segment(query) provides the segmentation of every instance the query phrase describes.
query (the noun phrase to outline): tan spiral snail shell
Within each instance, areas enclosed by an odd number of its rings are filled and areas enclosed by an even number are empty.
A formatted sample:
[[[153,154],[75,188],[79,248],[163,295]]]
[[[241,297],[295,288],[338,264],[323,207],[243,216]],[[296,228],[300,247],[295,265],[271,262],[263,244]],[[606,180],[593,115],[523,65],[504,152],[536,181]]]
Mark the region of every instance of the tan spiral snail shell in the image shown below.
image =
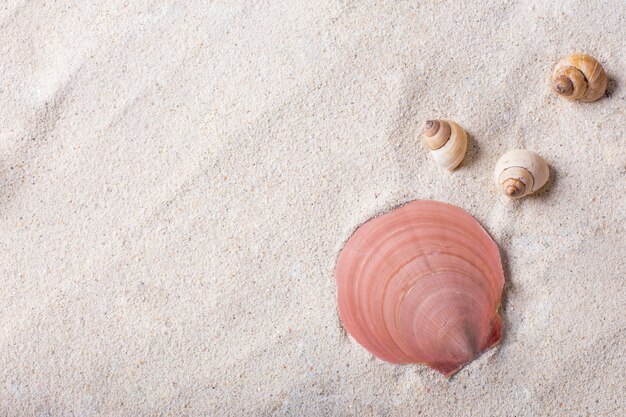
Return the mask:
[[[451,171],[455,169],[462,161],[465,155],[467,148],[467,135],[464,129],[452,120],[442,119],[436,120],[428,120],[425,124],[423,134],[426,144],[437,164]]]
[[[549,167],[543,158],[537,154],[531,151],[523,149],[516,149],[507,152],[501,156],[496,165],[494,173],[496,183],[500,191],[505,195],[512,198],[520,198],[528,195],[538,190],[548,181],[549,175]]]
[[[598,61],[594,58],[585,54],[572,54],[560,60],[555,67],[552,77],[552,85],[553,89],[557,94],[570,100],[579,100],[585,102],[591,102],[597,100],[605,94],[607,83],[607,77],[604,70]]]

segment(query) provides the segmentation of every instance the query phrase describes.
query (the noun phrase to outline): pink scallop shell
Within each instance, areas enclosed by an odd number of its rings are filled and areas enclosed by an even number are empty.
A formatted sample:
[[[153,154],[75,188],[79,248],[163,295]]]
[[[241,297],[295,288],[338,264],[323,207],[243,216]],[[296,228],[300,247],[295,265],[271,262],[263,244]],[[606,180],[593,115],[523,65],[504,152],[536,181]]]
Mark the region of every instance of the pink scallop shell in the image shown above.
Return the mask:
[[[504,278],[498,247],[476,220],[462,209],[448,204],[432,201],[414,201],[361,225],[351,237],[339,255],[336,271],[338,306],[340,318],[348,332],[362,345],[380,359],[394,363],[424,363],[448,377],[500,341],[501,319],[498,313]]]

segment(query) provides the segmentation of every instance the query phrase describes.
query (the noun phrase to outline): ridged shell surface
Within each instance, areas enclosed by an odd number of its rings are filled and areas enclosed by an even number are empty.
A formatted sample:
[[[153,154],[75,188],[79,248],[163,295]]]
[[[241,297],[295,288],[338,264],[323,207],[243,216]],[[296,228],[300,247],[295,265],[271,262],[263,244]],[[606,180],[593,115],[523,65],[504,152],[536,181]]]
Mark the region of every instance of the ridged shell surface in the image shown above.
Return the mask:
[[[414,201],[365,223],[356,230],[339,255],[336,271],[338,308],[340,317],[347,331],[362,345],[380,359],[395,363],[424,363],[448,377],[498,342],[501,334],[501,320],[498,312],[504,279],[498,247],[473,217],[458,207],[434,201]]]

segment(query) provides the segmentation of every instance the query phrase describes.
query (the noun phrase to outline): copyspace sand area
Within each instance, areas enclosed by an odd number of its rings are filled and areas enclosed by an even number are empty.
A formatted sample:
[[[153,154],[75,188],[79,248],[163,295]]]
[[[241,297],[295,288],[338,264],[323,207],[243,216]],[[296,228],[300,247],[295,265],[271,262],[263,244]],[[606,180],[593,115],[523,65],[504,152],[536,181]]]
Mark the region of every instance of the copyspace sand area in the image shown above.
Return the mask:
[[[626,187],[626,6],[623,0],[490,2],[424,1],[42,1],[4,0],[0,12],[0,416],[196,416],[200,415],[517,416],[626,416]],[[501,344],[448,380],[423,365],[396,366],[376,359],[346,334],[337,316],[334,271],[337,254],[356,227],[373,216],[412,199],[434,199],[463,207],[483,225],[501,248],[507,282],[502,306],[503,336]],[[610,95],[593,104],[571,103],[552,94],[549,85],[550,70],[563,54],[583,50],[599,59],[608,73]],[[498,194],[491,175],[500,154],[519,146],[540,153],[551,166],[551,179],[543,191],[517,202]],[[416,134],[428,117],[450,117],[466,128],[471,139],[464,165],[451,174],[436,166]]]

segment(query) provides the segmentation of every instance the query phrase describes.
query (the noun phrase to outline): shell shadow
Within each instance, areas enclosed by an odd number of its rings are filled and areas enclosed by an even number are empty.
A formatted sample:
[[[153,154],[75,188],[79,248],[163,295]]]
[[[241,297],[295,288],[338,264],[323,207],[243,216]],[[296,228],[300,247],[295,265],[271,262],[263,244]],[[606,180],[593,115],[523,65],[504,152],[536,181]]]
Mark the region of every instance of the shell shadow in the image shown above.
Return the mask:
[[[619,91],[619,88],[620,84],[617,79],[608,73],[607,74],[607,88],[605,93],[605,97],[610,98]]]
[[[505,249],[500,248],[500,254],[503,271],[505,278],[505,282],[502,295],[500,302],[500,312],[502,323],[502,331],[499,346],[503,346],[508,336],[508,331],[510,328],[510,321],[508,315],[508,311],[509,293],[515,288],[515,284],[511,278],[511,272],[510,268],[509,257]]]

